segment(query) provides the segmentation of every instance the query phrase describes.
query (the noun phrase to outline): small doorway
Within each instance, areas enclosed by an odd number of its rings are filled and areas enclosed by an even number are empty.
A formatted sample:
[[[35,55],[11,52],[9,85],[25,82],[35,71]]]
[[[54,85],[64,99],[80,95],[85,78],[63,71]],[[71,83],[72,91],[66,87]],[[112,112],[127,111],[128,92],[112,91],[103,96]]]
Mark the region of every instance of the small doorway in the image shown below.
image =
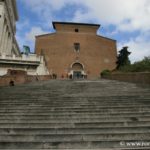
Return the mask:
[[[73,75],[73,79],[82,79],[83,78],[83,74],[84,68],[82,64],[77,62],[73,64],[72,67],[73,74],[71,75]]]
[[[74,79],[78,79],[83,78],[83,76],[81,72],[82,71],[74,71],[73,73],[73,77]]]

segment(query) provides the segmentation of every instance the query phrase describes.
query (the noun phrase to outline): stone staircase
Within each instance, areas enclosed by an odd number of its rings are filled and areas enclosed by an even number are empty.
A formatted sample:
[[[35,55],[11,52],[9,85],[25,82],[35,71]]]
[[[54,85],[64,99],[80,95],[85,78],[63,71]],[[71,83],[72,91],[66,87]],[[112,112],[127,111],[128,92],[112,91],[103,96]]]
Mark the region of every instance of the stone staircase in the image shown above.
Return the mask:
[[[146,150],[144,149],[150,150],[150,87],[141,87],[134,84],[107,80],[83,81],[68,81],[50,80],[52,81],[41,82],[11,87],[0,87],[0,149],[18,150],[40,150],[44,149],[46,150],[59,149],[63,150],[70,149],[74,149],[78,150],[82,149],[89,150],[87,149],[98,150]]]

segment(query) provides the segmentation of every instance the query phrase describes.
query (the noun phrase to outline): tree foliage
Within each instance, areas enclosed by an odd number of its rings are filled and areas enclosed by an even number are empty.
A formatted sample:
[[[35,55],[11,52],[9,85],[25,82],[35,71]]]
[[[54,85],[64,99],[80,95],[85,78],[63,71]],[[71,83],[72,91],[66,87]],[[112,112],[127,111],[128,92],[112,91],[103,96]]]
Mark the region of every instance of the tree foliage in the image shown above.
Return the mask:
[[[134,63],[130,65],[127,65],[121,68],[120,70],[124,72],[150,72],[150,56],[149,56],[147,57],[146,57],[142,60]]]
[[[117,58],[117,63],[116,61],[117,65],[117,69],[119,69],[125,66],[130,65],[130,61],[128,57],[128,56],[132,53],[128,51],[128,47],[123,47],[119,52],[119,54]]]
[[[111,73],[111,71],[107,69],[104,70],[100,73],[101,77],[105,76],[109,76]]]

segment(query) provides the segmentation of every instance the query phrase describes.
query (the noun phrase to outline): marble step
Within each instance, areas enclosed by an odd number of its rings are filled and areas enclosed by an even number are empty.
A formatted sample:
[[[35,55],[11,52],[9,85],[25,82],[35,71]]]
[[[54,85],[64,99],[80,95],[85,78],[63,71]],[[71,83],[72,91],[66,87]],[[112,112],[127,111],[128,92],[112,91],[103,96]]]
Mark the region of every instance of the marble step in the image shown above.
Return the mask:
[[[0,131],[1,135],[40,135],[57,134],[89,134],[104,134],[113,133],[117,134],[128,133],[132,134],[133,133],[150,133],[150,127],[120,127],[122,128],[117,127],[99,128],[90,128],[86,127],[88,128],[0,128]]]
[[[125,108],[127,109],[105,109],[93,110],[95,109],[91,110],[81,110],[83,109],[79,110],[65,110],[59,111],[61,110],[55,110],[46,112],[42,111],[41,112],[39,111],[34,111],[36,112],[33,111],[29,112],[31,111],[24,113],[26,112],[19,111],[18,112],[16,108],[16,112],[2,112],[1,111],[0,116],[7,115],[5,116],[11,115],[9,116],[26,115],[36,115],[34,114],[39,115],[62,115],[60,114],[64,115],[68,115],[71,114],[69,115],[78,114],[101,114],[105,113],[103,114],[109,113],[107,114],[112,113],[150,113],[150,109],[148,108],[141,108],[131,109]]]
[[[91,119],[89,118],[96,119],[107,118],[107,119],[112,118],[130,118],[130,120],[134,121],[138,121],[138,118],[149,117],[150,117],[150,113],[117,113],[119,114],[113,113],[103,113],[99,114],[101,113],[85,114],[71,114],[65,115],[67,114],[63,115],[65,114],[55,115],[51,114],[45,115],[36,115],[38,114],[29,115],[26,113],[23,114],[25,115],[13,115],[15,116],[9,115],[0,115],[0,120],[15,120],[19,119],[30,120],[41,120],[58,119]]]
[[[24,109],[29,106],[31,107],[27,109],[35,109],[41,107],[44,109],[49,109],[53,108],[58,109],[80,109],[78,108],[86,109],[90,109],[97,108],[95,109],[102,108],[124,108],[129,107],[127,108],[143,107],[149,107],[150,109],[150,102],[148,103],[140,102],[142,103],[135,102],[137,103],[132,103],[130,102],[126,103],[122,103],[118,102],[117,104],[115,103],[110,103],[102,104],[104,103],[96,104],[98,103],[92,104],[94,103],[86,105],[80,104],[75,104],[71,103],[71,105],[65,104],[66,105],[61,104],[63,105],[57,104],[55,105],[47,103],[40,103],[42,104],[35,103],[29,102],[31,103],[16,103],[12,102],[14,103],[9,103],[3,104],[5,103],[0,103],[0,107],[3,111],[5,105],[6,106],[11,106],[10,108],[8,107],[8,109],[13,109],[13,107],[22,106],[23,108],[21,109]]]
[[[150,122],[150,116],[134,117],[104,117],[102,116],[98,118],[91,118],[93,117],[85,118],[61,118],[57,119],[59,118],[43,119],[26,119],[26,118],[22,116],[22,117],[19,118],[19,117],[15,119],[14,120],[13,116],[11,120],[6,118],[7,119],[0,120],[0,124],[3,123],[41,123],[42,120],[42,123],[73,123],[71,122],[76,123],[80,123],[78,122],[83,123],[94,122],[98,123],[105,122],[107,123],[112,122],[138,122],[136,123],[143,121],[145,121]]]
[[[132,150],[149,150],[150,148],[149,144],[148,144],[150,141],[144,141],[143,143],[140,141],[134,141],[130,140],[123,142],[120,140],[118,141],[93,141],[87,142],[83,141],[77,142],[0,142],[0,149],[7,149],[13,150],[11,149],[18,150],[22,150],[25,148],[29,150],[29,149],[33,150],[39,150],[54,149],[75,150],[73,149],[82,150],[86,150],[90,149],[95,150],[93,149],[100,150],[127,150],[125,149]],[[144,146],[139,146],[140,143],[140,145],[145,144]],[[133,143],[135,145],[130,145]]]
[[[150,121],[142,121],[138,122],[95,122],[77,123],[72,122],[68,123],[41,123],[43,122],[39,123],[8,123],[10,124],[6,123],[0,123],[0,128],[55,128],[53,129],[58,128],[88,128],[86,127],[91,128],[100,128],[113,127],[111,128],[116,127],[146,127],[150,126]]]
[[[40,141],[47,142],[68,142],[75,141],[73,142],[86,141],[117,141],[121,139],[122,141],[133,140],[144,140],[142,141],[150,140],[150,133],[117,133],[119,134],[113,133],[107,133],[103,134],[55,134],[41,135],[43,134],[37,135],[0,135],[0,141],[3,142],[42,142]]]

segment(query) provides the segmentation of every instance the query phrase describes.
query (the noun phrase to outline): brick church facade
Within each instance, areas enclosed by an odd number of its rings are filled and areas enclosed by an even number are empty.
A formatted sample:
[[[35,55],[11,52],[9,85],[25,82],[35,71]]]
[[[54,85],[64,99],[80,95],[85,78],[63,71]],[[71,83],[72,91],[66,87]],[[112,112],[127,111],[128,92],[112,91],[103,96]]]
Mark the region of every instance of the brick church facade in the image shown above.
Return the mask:
[[[101,25],[95,24],[72,23],[66,22],[53,22],[53,26],[56,31],[56,32],[48,34],[36,36],[35,50],[36,54],[41,55],[41,54],[45,56],[45,58],[49,72],[52,74],[56,74],[58,78],[64,77],[83,78],[85,77],[90,78],[96,78],[100,76],[100,72],[101,72],[106,69],[112,70],[115,69],[116,65],[117,52],[116,47],[116,41],[99,35],[97,35],[97,31]]]

